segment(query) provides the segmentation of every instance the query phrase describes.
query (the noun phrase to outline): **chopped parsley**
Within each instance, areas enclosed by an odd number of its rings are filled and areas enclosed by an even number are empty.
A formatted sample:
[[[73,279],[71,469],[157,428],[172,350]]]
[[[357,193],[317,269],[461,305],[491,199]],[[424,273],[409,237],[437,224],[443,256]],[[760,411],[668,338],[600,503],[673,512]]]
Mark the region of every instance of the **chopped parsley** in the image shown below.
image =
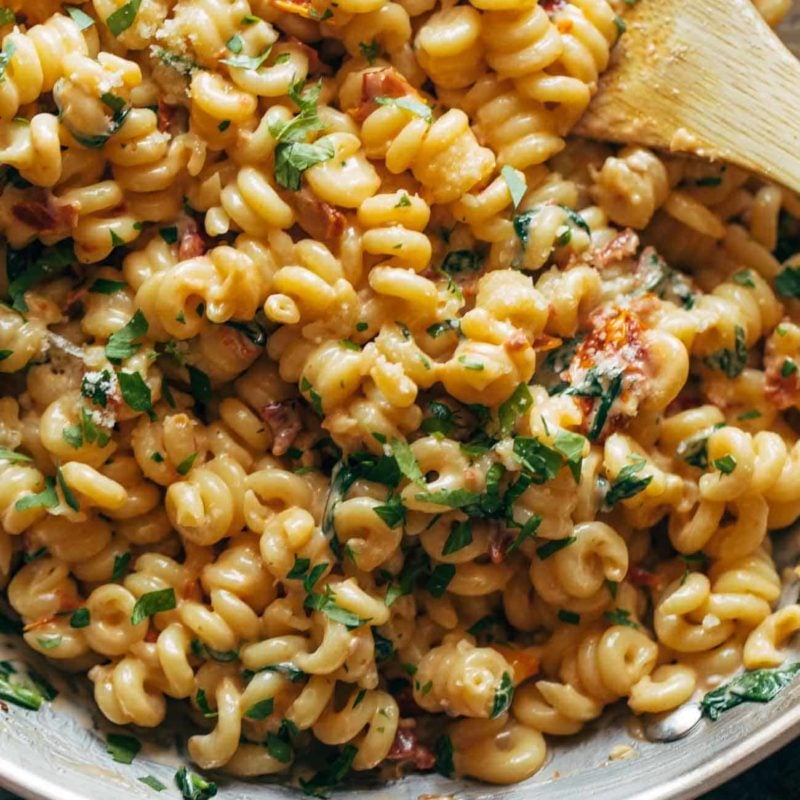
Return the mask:
[[[536,554],[540,560],[545,560],[561,550],[573,544],[578,539],[574,536],[570,536],[562,539],[550,540],[536,548]]]
[[[151,392],[149,387],[145,382],[140,373],[122,371],[117,374],[117,378],[122,396],[127,404],[132,410],[147,413],[151,420],[155,420],[156,416],[153,410]]]
[[[704,358],[703,362],[711,368],[721,370],[728,378],[734,378],[740,375],[747,363],[748,355],[744,329],[737,324],[734,328],[734,349],[721,349]]]
[[[374,507],[375,512],[390,529],[396,528],[404,524],[405,520],[406,510],[399,495],[391,495],[385,503]]]
[[[598,399],[592,423],[587,435],[591,441],[596,441],[601,434],[607,420],[610,409],[622,390],[623,380],[623,371],[617,368],[600,371],[595,367],[588,369],[581,384],[564,389],[563,394]]]
[[[507,711],[511,704],[514,694],[514,686],[509,672],[503,672],[501,681],[495,692],[492,708],[490,715],[490,719],[494,719]]]
[[[775,698],[780,691],[791,683],[800,670],[800,661],[780,669],[761,669],[742,673],[727,683],[707,693],[700,702],[703,713],[713,721],[717,720],[722,713],[746,702],[766,703]]]
[[[247,709],[244,713],[244,717],[253,720],[262,721],[272,714],[274,707],[274,699],[270,697],[256,703]]]
[[[123,281],[118,281],[102,278],[98,278],[89,286],[89,292],[110,295],[127,288],[128,284]]]
[[[736,469],[737,463],[735,458],[732,454],[728,454],[720,458],[716,459],[713,463],[716,469],[723,474],[731,474]]]
[[[123,764],[131,764],[136,756],[140,752],[142,746],[140,741],[134,737],[127,735],[109,733],[107,737],[106,749],[114,761]]]
[[[732,275],[732,280],[738,284],[748,288],[755,288],[755,284],[751,270],[747,269],[743,269]]]
[[[533,400],[529,389],[526,384],[520,383],[509,398],[501,404],[498,410],[499,434],[500,438],[510,435],[520,417],[531,407]]]
[[[779,295],[783,297],[800,298],[800,267],[787,266],[779,273],[775,279],[775,288]]]
[[[326,585],[322,594],[312,592],[307,595],[303,607],[323,612],[331,620],[343,624],[349,629],[355,629],[365,624],[370,620],[360,618],[357,614],[338,605],[330,585]]]
[[[192,365],[187,365],[187,369],[190,381],[190,392],[197,402],[205,406],[211,402],[212,396],[212,390],[210,378],[204,371]]]
[[[609,620],[613,624],[634,628],[638,628],[640,627],[634,620],[630,619],[630,611],[616,607],[614,610],[604,612],[604,617]]]
[[[629,458],[631,462],[622,468],[611,484],[605,497],[604,504],[605,509],[610,509],[618,502],[632,497],[644,490],[652,482],[653,476],[637,477],[637,475],[647,464],[646,458],[632,454]]]
[[[175,773],[175,782],[181,793],[184,800],[208,800],[217,794],[217,785],[190,771],[187,767],[183,767]]]
[[[80,8],[72,6],[66,6],[65,9],[69,15],[81,31],[85,30],[95,24],[94,20]]]
[[[66,240],[48,248],[36,242],[20,250],[8,249],[6,253],[6,270],[8,281],[8,293],[12,301],[12,308],[21,312],[29,311],[24,297],[26,292],[43,281],[56,278],[76,262],[72,240]]]
[[[137,780],[144,784],[155,791],[160,792],[166,790],[167,787],[159,780],[154,776],[148,775],[137,778]]]
[[[348,774],[352,766],[353,761],[358,752],[357,748],[351,744],[346,744],[333,761],[324,768],[320,770],[309,780],[300,779],[300,786],[306,794],[319,797],[325,797],[327,791],[339,784]]]
[[[132,26],[135,19],[142,1],[143,0],[130,0],[106,18],[106,24],[112,34],[116,37]]]
[[[425,480],[423,475],[410,447],[407,442],[394,438],[391,440],[391,450],[399,469],[404,476],[414,483],[421,485],[425,485]]]
[[[187,475],[191,469],[199,453],[195,451],[184,458],[176,467],[176,472],[183,476]]]
[[[45,487],[42,491],[35,493],[25,494],[15,502],[14,508],[18,511],[24,511],[36,508],[53,508],[57,506],[59,502],[55,487],[55,479],[51,476],[45,476]]]
[[[374,98],[374,102],[379,105],[386,106],[395,106],[423,119],[430,124],[433,120],[432,109],[425,103],[407,96],[398,98],[392,97],[379,96]]]
[[[149,326],[141,310],[137,310],[133,316],[125,326],[111,335],[105,347],[105,353],[110,361],[117,363],[132,356],[141,348],[141,344],[134,342],[148,332]]]
[[[90,623],[90,612],[88,608],[79,608],[72,613],[69,620],[70,627],[77,629],[88,627]]]
[[[442,550],[442,555],[449,555],[458,551],[471,544],[473,540],[472,529],[471,525],[469,521],[457,522],[452,523],[450,532]]]
[[[275,158],[275,177],[278,184],[284,188],[296,191],[300,190],[302,173],[311,166],[332,159],[335,153],[334,147],[326,139],[321,139],[312,144],[306,141],[309,133],[322,130],[326,127],[318,116],[317,105],[321,89],[321,82],[300,94],[305,82],[301,80],[289,87],[289,96],[301,111],[291,121],[270,126],[270,133],[276,141]]]
[[[374,38],[370,43],[363,42],[359,42],[359,49],[361,54],[371,67],[382,53],[380,45],[377,40]]]
[[[158,613],[174,609],[177,607],[175,593],[173,588],[165,588],[167,589],[158,590],[144,594],[135,603],[130,620],[132,625],[137,625],[146,619]]]
[[[425,585],[426,590],[433,596],[437,598],[442,597],[455,574],[456,569],[455,565],[449,564],[438,564],[433,569]]]

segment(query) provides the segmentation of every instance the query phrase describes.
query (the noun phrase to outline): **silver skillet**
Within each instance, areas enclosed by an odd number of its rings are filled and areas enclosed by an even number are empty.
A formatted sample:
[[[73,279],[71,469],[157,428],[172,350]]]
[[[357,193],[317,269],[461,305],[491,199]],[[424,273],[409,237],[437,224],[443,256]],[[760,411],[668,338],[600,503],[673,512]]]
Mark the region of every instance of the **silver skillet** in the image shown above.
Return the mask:
[[[600,722],[589,726],[581,734],[561,740],[550,736],[548,761],[538,774],[524,784],[508,787],[491,787],[467,781],[450,781],[435,775],[412,776],[399,782],[337,791],[337,800],[416,800],[422,795],[453,796],[459,800],[579,800],[691,800],[740,773],[800,734],[800,677],[769,704],[744,704],[724,714],[718,722],[700,721],[684,738],[668,743],[650,743],[625,707],[611,707]],[[7,714],[0,711],[0,785],[29,800],[124,800],[180,797],[173,780],[175,769],[189,762],[175,750],[175,736],[167,726],[154,732],[136,732],[146,745],[131,766],[114,763],[105,751],[105,732],[113,729],[96,712],[86,680],[61,677],[12,637],[0,635],[0,658],[31,663],[61,691],[56,701],[33,713],[12,706]],[[300,793],[271,782],[247,782],[217,778],[220,800],[280,800],[300,797]],[[775,557],[781,567],[800,561],[800,529],[777,540]],[[781,36],[800,56],[800,7],[781,26]],[[137,778],[153,775],[169,788],[157,795]],[[623,744],[628,758],[612,761],[610,753]],[[792,603],[797,597],[797,586],[788,586],[783,601]]]

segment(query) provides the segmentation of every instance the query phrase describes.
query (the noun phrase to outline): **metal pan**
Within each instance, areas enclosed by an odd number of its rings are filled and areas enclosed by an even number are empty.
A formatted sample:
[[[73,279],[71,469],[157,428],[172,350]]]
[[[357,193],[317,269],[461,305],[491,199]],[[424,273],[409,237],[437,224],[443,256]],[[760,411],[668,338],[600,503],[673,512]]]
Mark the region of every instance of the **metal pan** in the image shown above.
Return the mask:
[[[533,779],[512,787],[490,787],[468,781],[450,781],[438,776],[413,776],[394,783],[342,790],[335,795],[342,800],[416,800],[421,795],[455,795],[461,800],[523,800],[534,795],[539,800],[574,800],[586,795],[595,800],[682,800],[695,797],[742,772],[800,734],[800,679],[767,705],[745,704],[727,713],[717,722],[701,721],[686,738],[667,744],[650,743],[637,734],[637,723],[624,707],[612,707],[600,722],[565,740],[550,738],[548,762]],[[137,779],[152,774],[170,789],[162,797],[178,797],[173,778],[176,769],[188,762],[176,746],[175,727],[135,733],[146,744],[132,766],[114,763],[105,750],[105,733],[114,729],[96,712],[86,680],[61,676],[12,637],[0,635],[0,658],[30,663],[61,691],[55,702],[34,713],[11,706],[7,714],[0,712],[0,784],[29,800],[153,800],[153,791]],[[222,800],[275,800],[299,797],[298,792],[268,781],[250,782],[232,780],[216,778]],[[796,564],[800,553],[800,531],[780,537],[776,547],[776,561],[784,566]],[[782,27],[782,38],[800,55],[800,13],[794,13]],[[614,761],[609,756],[617,745],[629,745],[631,758]],[[796,587],[789,587],[783,601],[795,601]]]

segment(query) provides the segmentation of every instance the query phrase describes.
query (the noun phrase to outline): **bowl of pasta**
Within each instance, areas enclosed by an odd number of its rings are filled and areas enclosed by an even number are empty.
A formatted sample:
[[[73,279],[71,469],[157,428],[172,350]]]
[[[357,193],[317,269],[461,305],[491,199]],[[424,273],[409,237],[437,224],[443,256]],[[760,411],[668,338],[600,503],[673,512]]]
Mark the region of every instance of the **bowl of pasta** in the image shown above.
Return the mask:
[[[624,32],[629,0],[103,0],[69,6],[54,0],[10,0],[0,11],[0,294],[0,786],[36,800],[255,797],[524,798],[694,798],[787,742],[800,728],[800,687],[790,639],[800,627],[798,553],[800,549],[800,201],[795,194],[733,166],[570,136]],[[792,42],[791,0],[756,0],[757,11]]]

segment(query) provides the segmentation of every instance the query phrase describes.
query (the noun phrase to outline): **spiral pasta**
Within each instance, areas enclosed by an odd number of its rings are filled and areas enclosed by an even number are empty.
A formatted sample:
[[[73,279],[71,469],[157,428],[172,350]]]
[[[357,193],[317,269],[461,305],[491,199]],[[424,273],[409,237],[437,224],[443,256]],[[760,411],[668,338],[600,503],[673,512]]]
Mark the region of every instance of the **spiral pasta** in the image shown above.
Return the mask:
[[[770,534],[800,519],[798,198],[778,186],[730,165],[578,140],[569,132],[590,101],[623,26],[611,1],[429,0],[177,0],[96,0],[78,9],[47,1],[4,23],[0,64],[0,229],[5,237],[0,287],[0,587],[29,647],[73,672],[88,671],[98,708],[114,724],[158,728],[172,699],[188,710],[186,753],[198,767],[242,777],[278,775],[319,793],[352,769],[390,775],[433,769],[498,784],[525,781],[546,763],[548,736],[571,736],[623,698],[635,715],[678,708],[736,670],[778,667],[800,622],[797,605],[785,605]],[[786,13],[786,2],[756,3],[771,23]]]

